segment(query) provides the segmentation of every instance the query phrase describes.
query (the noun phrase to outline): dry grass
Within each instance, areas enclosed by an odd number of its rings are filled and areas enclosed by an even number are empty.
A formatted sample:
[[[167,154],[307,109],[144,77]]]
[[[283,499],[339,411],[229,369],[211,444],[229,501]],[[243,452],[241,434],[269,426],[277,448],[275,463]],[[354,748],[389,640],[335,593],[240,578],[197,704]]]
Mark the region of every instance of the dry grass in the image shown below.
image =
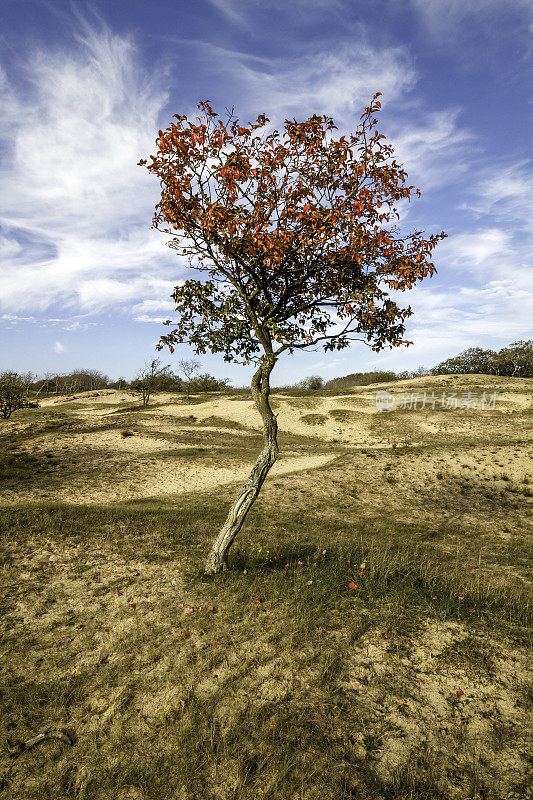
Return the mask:
[[[306,426],[310,434],[281,432],[281,446],[288,460],[329,457],[322,467],[271,475],[231,555],[231,571],[209,578],[201,572],[205,554],[238,485],[221,482],[215,491],[159,493],[156,477],[194,465],[207,473],[218,459],[232,469],[250,462],[261,441],[240,410],[250,398],[224,400],[233,409],[225,418],[220,398],[191,406],[164,398],[140,413],[114,407],[110,396],[97,408],[82,400],[21,415],[2,429],[0,459],[1,534],[0,573],[0,721],[3,739],[27,739],[49,726],[76,732],[73,746],[47,740],[12,762],[3,743],[0,747],[1,796],[14,800],[65,798],[124,800],[208,799],[373,800],[520,800],[527,795],[527,749],[532,696],[526,672],[531,621],[528,562],[531,502],[530,415],[527,387],[510,380],[508,409],[484,414],[466,411],[363,413],[363,422],[351,418],[370,391],[333,397],[291,398],[296,416],[327,401],[322,425]],[[107,484],[126,498],[120,502],[94,502],[94,490]],[[153,449],[114,450],[115,434],[124,449],[138,441],[153,442]],[[333,415],[337,441],[319,436]],[[57,501],[74,487],[87,502]],[[351,439],[356,423],[365,447]]]

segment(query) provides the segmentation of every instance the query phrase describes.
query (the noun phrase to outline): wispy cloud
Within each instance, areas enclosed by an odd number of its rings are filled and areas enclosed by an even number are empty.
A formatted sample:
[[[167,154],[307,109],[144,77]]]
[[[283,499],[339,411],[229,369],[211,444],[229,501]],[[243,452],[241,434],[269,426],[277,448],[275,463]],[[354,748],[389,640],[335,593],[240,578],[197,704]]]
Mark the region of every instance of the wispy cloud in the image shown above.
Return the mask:
[[[499,271],[501,267],[501,259],[510,255],[512,251],[510,233],[499,228],[483,228],[473,232],[465,232],[453,235],[439,245],[439,259],[454,267],[463,270],[473,269],[477,272],[481,269],[485,275],[495,269]]]
[[[45,308],[57,302],[70,309],[96,311],[164,293],[168,296],[175,282],[168,278],[179,269],[179,260],[164,247],[164,239],[148,229],[158,193],[153,179],[136,163],[151,150],[167,95],[161,88],[160,74],[149,73],[142,67],[133,40],[113,34],[103,26],[96,30],[81,23],[75,51],[30,51],[24,66],[25,86],[16,93],[4,73],[0,86],[1,100],[6,111],[0,128],[1,144],[6,155],[1,168],[2,196],[0,203],[0,249],[3,265],[2,307],[8,312],[28,308]]]
[[[460,109],[455,108],[425,114],[418,109],[413,122],[392,121],[388,128],[397,158],[407,170],[410,178],[425,188],[432,188],[451,183],[461,177],[469,168],[471,155],[476,146],[473,134],[459,124]]]
[[[57,354],[61,354],[65,352],[66,348],[61,342],[57,341],[54,344],[54,352]]]
[[[293,0],[289,3],[283,0],[206,0],[209,4],[224,16],[232,23],[245,27],[249,25],[250,15],[256,14],[258,10],[271,14],[277,11],[281,11],[288,15],[301,16],[302,12],[307,16],[326,11],[330,14],[334,11],[342,11],[344,5],[343,0]]]
[[[415,314],[408,323],[408,338],[414,341],[415,347],[408,350],[416,352],[418,359],[424,361],[425,354],[452,353],[473,345],[500,346],[507,342],[521,338],[530,338],[533,315],[533,295],[531,291],[528,266],[522,263],[512,244],[511,236],[497,229],[485,229],[471,234],[463,233],[451,237],[439,246],[440,258],[444,265],[441,271],[447,273],[447,287],[430,282],[415,288],[408,298]]]
[[[472,212],[478,216],[489,215],[500,221],[511,223],[514,228],[533,231],[533,162],[525,159],[509,165],[503,166],[492,165],[484,170],[480,178],[473,186],[471,190],[471,201],[466,203],[461,207]]]
[[[436,112],[425,112],[420,102],[412,94],[418,79],[409,51],[404,47],[377,47],[368,42],[361,29],[356,39],[348,44],[338,43],[333,48],[330,42],[318,44],[310,51],[288,57],[263,58],[205,43],[201,45],[207,65],[216,64],[218,74],[223,76],[228,95],[239,97],[238,117],[265,112],[277,128],[287,116],[303,119],[314,113],[331,115],[339,128],[338,134],[355,130],[361,111],[376,91],[382,92],[383,117],[381,121],[400,161],[407,169],[410,177],[424,188],[432,188],[451,183],[467,171],[470,156],[475,149],[474,135],[460,124],[460,108],[446,108]],[[403,105],[408,100],[408,113]]]
[[[457,34],[457,28],[467,19],[476,19],[478,23],[487,28],[491,25],[499,14],[504,14],[508,15],[510,11],[519,11],[531,15],[533,11],[533,5],[530,0],[470,0],[466,2],[462,0],[411,0],[412,5],[421,15],[430,30],[435,33],[440,34],[453,32]]]
[[[207,2],[223,16],[227,18],[232,23],[247,28],[246,17],[241,5],[233,0],[207,0]]]
[[[217,74],[223,75],[228,92],[240,98],[239,105],[247,113],[268,112],[268,116],[278,125],[285,117],[327,113],[338,121],[353,124],[354,112],[359,117],[362,108],[377,90],[382,92],[384,104],[396,100],[413,87],[416,81],[416,74],[407,49],[403,47],[375,48],[360,37],[355,43],[331,45],[328,41],[296,56],[258,59],[243,52],[227,50],[205,43],[203,47],[208,67],[216,64]]]

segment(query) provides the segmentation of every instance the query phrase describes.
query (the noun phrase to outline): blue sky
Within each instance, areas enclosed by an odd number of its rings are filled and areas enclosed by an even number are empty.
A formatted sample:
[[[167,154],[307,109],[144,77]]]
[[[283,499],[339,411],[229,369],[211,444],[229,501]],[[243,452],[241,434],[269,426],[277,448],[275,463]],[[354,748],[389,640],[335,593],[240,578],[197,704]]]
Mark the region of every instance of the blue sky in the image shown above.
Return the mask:
[[[160,320],[172,317],[171,291],[189,273],[186,265],[149,226],[158,194],[158,182],[136,163],[154,151],[157,129],[166,127],[175,113],[195,115],[197,101],[208,98],[219,113],[231,105],[245,122],[263,111],[278,128],[286,117],[304,119],[315,113],[332,115],[342,133],[355,129],[363,108],[377,90],[383,92],[380,125],[422,196],[402,214],[402,229],[449,233],[434,253],[438,273],[404,295],[414,310],[406,332],[415,345],[374,353],[361,343],[334,355],[320,350],[285,358],[276,366],[275,383],[291,382],[316,372],[328,378],[354,371],[427,367],[471,345],[495,348],[532,335],[533,176],[531,150],[533,1],[529,0],[111,0],[90,3],[59,0],[0,0],[0,369],[64,373],[76,367],[96,367],[111,376],[131,378],[152,356],[160,334],[167,332]],[[224,363],[221,357],[201,357],[202,369],[241,385],[248,382],[251,369]],[[184,346],[162,356],[166,364],[194,354]]]

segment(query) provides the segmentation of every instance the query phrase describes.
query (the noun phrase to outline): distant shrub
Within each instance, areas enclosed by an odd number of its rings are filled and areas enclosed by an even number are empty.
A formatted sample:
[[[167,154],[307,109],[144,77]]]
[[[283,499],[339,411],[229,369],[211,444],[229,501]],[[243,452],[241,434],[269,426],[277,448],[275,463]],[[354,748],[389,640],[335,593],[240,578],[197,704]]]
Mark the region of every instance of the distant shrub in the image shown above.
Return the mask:
[[[320,389],[324,387],[324,381],[322,377],[316,375],[312,375],[300,381],[295,386],[304,390],[315,391]]]
[[[344,389],[356,386],[362,386],[377,383],[394,381],[398,379],[394,372],[376,371],[362,373],[354,373],[328,381],[325,385],[325,389]]]
[[[332,409],[329,413],[332,418],[336,421],[341,422],[348,422],[353,420],[357,418],[358,416],[356,412],[352,410],[346,409]]]
[[[325,415],[317,413],[309,413],[311,414],[304,415],[300,417],[300,421],[306,424],[311,425],[322,425],[329,419]]]
[[[207,392],[222,391],[228,388],[228,385],[231,379],[218,379],[208,373],[204,373],[192,378],[189,382],[189,388],[191,392]]]

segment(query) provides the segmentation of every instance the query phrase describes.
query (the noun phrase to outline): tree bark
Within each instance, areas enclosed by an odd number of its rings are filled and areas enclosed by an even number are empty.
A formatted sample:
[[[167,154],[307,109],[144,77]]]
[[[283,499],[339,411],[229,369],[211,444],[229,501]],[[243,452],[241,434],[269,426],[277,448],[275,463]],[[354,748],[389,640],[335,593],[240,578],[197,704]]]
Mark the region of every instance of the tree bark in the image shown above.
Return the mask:
[[[205,567],[205,574],[213,574],[227,568],[227,555],[232,544],[243,524],[247,514],[257,497],[270,469],[276,461],[279,451],[277,441],[277,420],[271,409],[269,401],[270,387],[270,375],[276,361],[275,357],[267,355],[263,357],[259,367],[253,376],[251,384],[252,394],[257,408],[263,420],[263,435],[264,445],[248,479],[244,485],[239,495],[231,507],[225,522],[218,535],[208,557]]]

